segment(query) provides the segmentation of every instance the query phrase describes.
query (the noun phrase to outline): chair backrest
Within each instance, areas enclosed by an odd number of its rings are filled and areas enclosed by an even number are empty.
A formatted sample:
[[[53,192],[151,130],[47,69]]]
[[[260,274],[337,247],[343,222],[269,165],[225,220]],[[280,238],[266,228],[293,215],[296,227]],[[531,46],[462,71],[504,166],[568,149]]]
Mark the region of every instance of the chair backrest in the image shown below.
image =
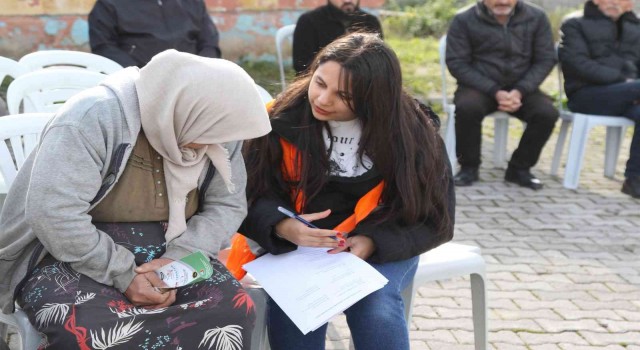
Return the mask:
[[[30,153],[38,144],[42,130],[46,124],[52,117],[54,113],[27,113],[0,117],[0,171],[7,187],[10,187],[15,178],[17,173]],[[7,142],[10,144],[11,148],[7,147]]]
[[[110,74],[123,68],[121,65],[105,57],[87,52],[62,50],[45,50],[31,53],[22,57],[19,62],[27,67],[31,71],[52,67],[63,67],[67,68],[71,67],[80,68],[104,74]]]
[[[265,104],[271,101],[273,98],[269,92],[258,84],[255,84],[258,91],[262,100]]]
[[[7,93],[7,105],[10,114],[16,114],[20,113],[20,105],[22,101],[24,113],[45,112],[55,112],[72,96],[85,89],[96,86],[108,76],[103,74],[90,71],[74,69],[44,69],[23,75],[14,80],[9,86]]]
[[[29,72],[28,68],[22,64],[18,62],[8,58],[0,56],[0,82],[1,84],[8,75],[14,79]]]
[[[446,113],[448,110],[447,87],[447,77],[446,54],[446,35],[443,35],[439,41],[439,59],[441,71],[442,91],[442,103],[443,109]]]
[[[282,47],[285,40],[292,40],[296,25],[292,23],[291,25],[287,25],[278,29],[276,33],[276,38],[275,38],[277,58],[278,60],[280,77],[282,89],[284,91],[286,87],[286,83],[282,50]]]

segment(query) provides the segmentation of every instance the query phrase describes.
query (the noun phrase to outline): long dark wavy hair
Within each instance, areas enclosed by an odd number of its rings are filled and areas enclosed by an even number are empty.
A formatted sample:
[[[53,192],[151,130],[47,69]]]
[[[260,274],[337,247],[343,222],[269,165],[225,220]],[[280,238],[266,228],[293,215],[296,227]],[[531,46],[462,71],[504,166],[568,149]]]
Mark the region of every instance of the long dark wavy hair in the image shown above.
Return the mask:
[[[308,100],[308,91],[313,74],[319,66],[328,61],[334,61],[341,66],[341,85],[350,87],[351,99],[347,103],[362,124],[362,133],[358,152],[360,159],[365,152],[370,157],[385,183],[382,199],[384,209],[376,219],[382,221],[397,219],[408,225],[422,222],[428,218],[436,225],[437,233],[446,234],[452,230],[452,219],[449,214],[447,195],[450,170],[444,154],[443,145],[433,122],[418,105],[416,101],[403,90],[400,63],[394,52],[376,34],[352,33],[334,41],[319,52],[306,73],[296,79],[276,100],[270,112],[271,118],[290,122],[297,127],[297,138],[294,142],[300,152],[300,181],[292,185],[305,194],[307,204],[315,197],[329,180],[329,159],[322,135],[322,130],[327,124],[314,118]],[[282,151],[277,138],[273,134],[248,142],[245,147],[248,175],[247,191],[249,203],[260,197],[277,192],[288,195],[292,184],[284,180],[281,173]]]

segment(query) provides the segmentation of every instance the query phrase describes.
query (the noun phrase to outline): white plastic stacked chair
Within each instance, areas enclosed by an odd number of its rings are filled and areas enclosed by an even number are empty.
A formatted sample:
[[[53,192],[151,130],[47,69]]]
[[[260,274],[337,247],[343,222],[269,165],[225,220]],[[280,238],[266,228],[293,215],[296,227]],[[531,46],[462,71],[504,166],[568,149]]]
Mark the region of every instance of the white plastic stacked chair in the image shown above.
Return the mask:
[[[23,65],[18,62],[8,58],[0,56],[0,84],[8,77],[14,79],[27,73],[28,73],[28,69]],[[7,187],[5,183],[1,174],[0,175],[0,205],[4,195],[7,191]]]
[[[7,101],[8,109],[10,114],[42,112],[54,112],[58,110],[66,100],[79,92],[88,88],[96,86],[108,76],[106,75],[86,70],[74,69],[43,69],[37,71],[31,72],[21,76],[14,80],[9,86],[7,93]],[[20,111],[21,102],[23,106],[23,111]]]
[[[6,182],[7,187],[10,187],[18,171],[30,153],[37,145],[39,141],[41,133],[45,125],[51,118],[53,114],[47,113],[35,113],[31,114],[23,114],[0,117],[0,170]],[[17,328],[20,337],[23,350],[35,350],[42,340],[40,333],[31,325],[25,313],[18,308],[13,314],[4,314],[0,313],[0,323],[11,325]],[[7,141],[11,146],[11,152],[7,146]],[[10,203],[6,203],[3,205],[10,205]]]
[[[276,33],[275,44],[276,42],[276,50],[279,68],[280,77],[282,89],[283,92],[286,87],[286,83],[284,66],[283,55],[283,43],[287,40],[292,41],[294,31],[295,31],[296,24],[290,24],[292,25],[287,25],[278,29]]]
[[[627,127],[632,127],[636,124],[631,120],[621,116],[607,116],[576,113],[564,109],[562,99],[564,95],[563,80],[560,64],[558,64],[558,86],[559,90],[557,102],[561,120],[561,125],[551,165],[551,175],[557,175],[561,157],[570,125],[573,124],[563,182],[564,187],[570,189],[577,189],[579,185],[579,178],[583,163],[586,146],[590,130],[596,126],[606,126],[605,160],[604,169],[604,176],[610,178],[614,176],[621,145]]]
[[[105,57],[87,52],[62,50],[44,50],[31,53],[24,56],[18,61],[32,71],[48,68],[59,67],[69,68],[71,67],[84,69],[98,73],[110,74],[123,68],[121,65]]]
[[[455,105],[448,102],[447,91],[446,42],[446,34],[439,40],[439,59],[441,68],[442,84],[442,98],[443,110],[447,115],[447,120],[444,135],[445,144],[451,165],[455,167],[457,162],[456,151],[455,118]],[[500,111],[496,111],[486,116],[494,118],[494,166],[497,168],[505,168],[507,157],[506,151],[507,151],[509,120],[510,114]],[[525,127],[525,122],[522,126]]]
[[[2,83],[7,76],[11,77],[14,79],[29,72],[29,68],[22,64],[9,58],[4,57],[0,56],[0,83]]]

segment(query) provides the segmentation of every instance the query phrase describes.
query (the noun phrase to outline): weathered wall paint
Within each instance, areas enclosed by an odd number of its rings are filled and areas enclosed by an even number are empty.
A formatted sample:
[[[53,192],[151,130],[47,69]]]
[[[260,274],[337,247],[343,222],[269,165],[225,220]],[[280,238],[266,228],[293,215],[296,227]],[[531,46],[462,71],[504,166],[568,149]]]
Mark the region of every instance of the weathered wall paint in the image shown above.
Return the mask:
[[[89,51],[87,15],[96,0],[0,0],[0,55],[16,59],[30,52],[46,49],[63,49]],[[220,45],[225,58],[236,60],[245,58],[275,60],[275,46],[274,39],[277,28],[290,24],[294,24],[301,13],[315,7],[325,4],[326,0],[205,0],[210,13],[220,33],[221,41]],[[374,13],[384,4],[384,0],[361,0],[361,6]]]

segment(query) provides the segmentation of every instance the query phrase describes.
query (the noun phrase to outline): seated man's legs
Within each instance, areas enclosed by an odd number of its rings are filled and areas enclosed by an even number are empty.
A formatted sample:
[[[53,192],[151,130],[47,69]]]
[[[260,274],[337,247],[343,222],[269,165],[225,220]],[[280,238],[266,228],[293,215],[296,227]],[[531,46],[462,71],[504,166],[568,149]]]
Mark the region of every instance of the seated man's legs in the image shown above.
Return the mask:
[[[478,179],[478,168],[481,162],[481,137],[482,122],[485,116],[493,112],[497,109],[497,103],[494,98],[474,89],[460,86],[455,93],[454,97],[455,111],[456,155],[461,168],[454,180],[457,186],[468,186]]]
[[[552,132],[559,115],[550,98],[541,92],[537,91],[522,98],[522,105],[519,110],[512,114],[527,123],[527,125],[517,148],[512,155],[505,176],[505,180],[536,190],[542,188],[542,183],[530,173],[530,169],[537,163],[543,148],[550,136]]]
[[[622,188],[622,192],[636,198],[640,198],[640,116],[640,101],[636,100],[633,104],[624,114],[625,117],[632,119],[635,123],[634,131],[630,147],[630,153],[629,158],[626,164],[625,175],[625,181]],[[634,95],[640,98],[640,94],[637,89]],[[640,84],[636,84],[638,88],[640,88]]]
[[[632,109],[634,113],[625,115],[628,116],[633,115],[633,119],[635,123],[634,131],[630,147],[630,153],[629,158],[626,164],[625,175],[625,180],[621,191],[635,198],[640,198],[640,105],[635,104]]]
[[[613,116],[623,116],[628,118],[634,120],[635,124],[634,132],[630,148],[630,155],[626,165],[625,176],[625,181],[623,185],[622,192],[630,195],[635,198],[640,198],[640,133],[637,132],[640,125],[640,79],[635,81],[615,84],[604,86],[596,86],[583,88],[572,94],[569,100],[569,107],[571,111],[589,114]]]

